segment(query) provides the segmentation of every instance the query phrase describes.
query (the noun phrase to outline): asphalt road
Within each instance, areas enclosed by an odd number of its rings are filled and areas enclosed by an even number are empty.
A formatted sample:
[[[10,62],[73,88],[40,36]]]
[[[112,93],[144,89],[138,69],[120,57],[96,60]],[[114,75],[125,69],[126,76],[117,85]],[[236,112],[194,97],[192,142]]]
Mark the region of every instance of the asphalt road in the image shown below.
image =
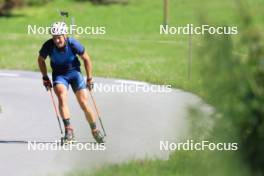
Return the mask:
[[[97,102],[107,134],[106,141],[105,150],[101,151],[81,150],[74,149],[70,151],[56,150],[29,150],[27,143],[22,141],[52,142],[60,138],[60,133],[54,111],[51,102],[51,98],[42,85],[40,73],[17,71],[0,70],[0,104],[2,111],[0,115],[0,167],[1,175],[15,176],[44,175],[52,174],[57,175],[61,175],[74,169],[85,169],[90,170],[101,166],[108,163],[118,163],[133,159],[154,158],[167,159],[169,155],[169,151],[160,151],[160,141],[169,141],[176,142],[188,134],[188,127],[187,112],[189,106],[194,106],[201,103],[201,100],[196,96],[190,93],[179,90],[173,90],[169,93],[147,93],[142,90],[135,93],[122,92],[106,92],[98,91],[94,92],[94,96]],[[72,123],[75,129],[77,141],[94,141],[90,132],[89,126],[85,119],[72,91],[70,90],[69,97],[69,101]],[[124,83],[127,85],[137,85],[152,86],[142,82],[99,78],[95,78],[95,82],[104,86],[108,86]]]

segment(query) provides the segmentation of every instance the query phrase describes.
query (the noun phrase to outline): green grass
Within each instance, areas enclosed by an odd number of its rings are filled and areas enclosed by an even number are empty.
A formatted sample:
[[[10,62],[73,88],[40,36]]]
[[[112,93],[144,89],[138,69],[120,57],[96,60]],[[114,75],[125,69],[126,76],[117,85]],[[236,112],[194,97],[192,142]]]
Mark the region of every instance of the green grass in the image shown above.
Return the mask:
[[[0,69],[18,69],[38,71],[36,60],[40,46],[50,36],[26,35],[27,24],[34,24],[42,26],[49,26],[52,22],[60,19],[56,9],[62,9],[67,10],[74,15],[77,25],[84,26],[94,25],[95,26],[106,26],[107,31],[106,35],[100,36],[80,36],[79,40],[84,44],[93,61],[95,76],[122,78],[146,81],[159,84],[170,84],[176,87],[194,91],[199,84],[199,80],[195,75],[195,64],[193,67],[192,73],[195,79],[188,80],[187,76],[188,70],[188,36],[182,36],[168,35],[170,36],[159,35],[159,25],[162,24],[162,1],[138,0],[132,1],[127,5],[95,6],[87,2],[85,3],[57,0],[45,6],[18,9],[13,12],[16,16],[9,18],[0,18],[1,27],[0,32],[1,39],[0,44]],[[170,6],[170,25],[184,25],[188,23],[199,24],[201,19],[205,17],[210,21],[220,25],[239,25],[235,10],[235,2],[224,0],[220,2],[207,0],[186,2],[182,0],[180,1],[171,1]],[[194,48],[197,48],[200,41],[200,37],[194,36]],[[250,5],[258,7],[257,2]],[[199,60],[195,55],[193,60]]]
[[[137,175],[142,176],[161,176],[159,175],[168,176],[188,176],[192,175],[196,176],[209,175],[216,176],[221,174],[223,175],[244,176],[248,175],[247,169],[242,167],[242,163],[238,159],[234,152],[218,153],[214,152],[202,151],[177,151],[167,160],[143,160],[131,161],[127,163],[123,163],[122,165],[114,164],[116,165],[107,166],[95,171],[76,171],[68,173],[67,176],[125,176],[133,176]],[[229,162],[225,162],[227,158],[229,158]],[[207,159],[211,157],[215,158],[208,160]],[[224,155],[225,159],[222,159]],[[218,164],[221,163],[221,165]]]

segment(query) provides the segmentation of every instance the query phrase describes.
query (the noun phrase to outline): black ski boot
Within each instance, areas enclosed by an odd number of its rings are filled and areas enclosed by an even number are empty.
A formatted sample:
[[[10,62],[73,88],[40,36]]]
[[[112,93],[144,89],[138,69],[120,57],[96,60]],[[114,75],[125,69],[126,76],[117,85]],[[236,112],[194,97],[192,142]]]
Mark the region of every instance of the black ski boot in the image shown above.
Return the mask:
[[[104,138],[104,137],[98,129],[96,129],[92,131],[92,134],[97,143],[105,143]]]
[[[67,126],[66,128],[65,126],[65,135],[63,139],[63,143],[65,144],[69,144],[75,142],[73,128],[71,126]]]

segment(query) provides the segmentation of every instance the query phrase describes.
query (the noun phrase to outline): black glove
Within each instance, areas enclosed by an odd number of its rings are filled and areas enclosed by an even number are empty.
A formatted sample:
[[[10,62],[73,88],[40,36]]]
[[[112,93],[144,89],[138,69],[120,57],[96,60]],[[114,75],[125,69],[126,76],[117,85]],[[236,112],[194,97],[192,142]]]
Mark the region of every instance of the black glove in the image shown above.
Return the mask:
[[[43,84],[47,91],[51,88],[52,88],[52,84],[48,76],[44,76],[42,77],[43,81]]]
[[[93,89],[94,85],[93,80],[92,82],[92,78],[87,78],[87,82],[86,86],[89,90],[90,91]]]

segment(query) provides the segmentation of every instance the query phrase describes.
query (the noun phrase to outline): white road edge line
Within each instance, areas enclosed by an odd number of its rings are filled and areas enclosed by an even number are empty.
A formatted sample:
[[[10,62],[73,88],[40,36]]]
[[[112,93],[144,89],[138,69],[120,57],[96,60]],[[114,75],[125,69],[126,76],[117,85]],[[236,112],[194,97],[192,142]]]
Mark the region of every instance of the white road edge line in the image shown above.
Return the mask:
[[[121,83],[125,84],[129,84],[142,85],[148,85],[148,83],[144,82],[137,81],[127,80],[115,80],[116,83],[120,83],[123,84]]]
[[[0,71],[0,77],[19,77],[20,75],[19,74],[9,73],[1,73]]]

